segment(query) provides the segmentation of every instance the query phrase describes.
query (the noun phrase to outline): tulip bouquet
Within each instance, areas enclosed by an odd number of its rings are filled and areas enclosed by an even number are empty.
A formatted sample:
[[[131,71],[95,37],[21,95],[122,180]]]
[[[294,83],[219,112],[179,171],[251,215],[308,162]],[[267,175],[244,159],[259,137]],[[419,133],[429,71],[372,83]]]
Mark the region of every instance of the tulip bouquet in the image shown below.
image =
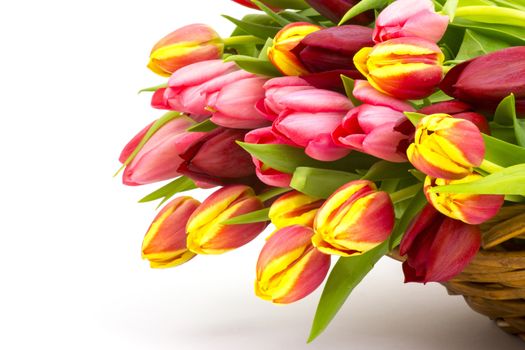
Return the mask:
[[[508,219],[525,213],[525,164],[525,0],[233,0],[259,11],[239,19],[224,15],[236,27],[230,37],[222,38],[208,25],[194,24],[177,29],[152,47],[148,68],[167,79],[166,83],[143,90],[153,92],[151,107],[168,111],[137,134],[122,150],[123,184],[134,186],[172,180],[141,200],[166,202],[145,235],[141,253],[154,269],[178,266],[201,254],[220,254],[242,247],[272,225],[255,267],[255,295],[275,303],[291,303],[309,295],[328,277],[313,324],[310,340],[321,334],[351,292],[383,255],[402,256],[405,282],[448,282],[459,276],[481,250],[514,251],[523,245],[525,217],[521,216],[511,232],[498,225],[500,234],[486,235],[486,228],[496,225],[500,214]],[[212,189],[211,195],[201,203],[183,193],[197,188]],[[329,274],[331,259],[339,258]]]

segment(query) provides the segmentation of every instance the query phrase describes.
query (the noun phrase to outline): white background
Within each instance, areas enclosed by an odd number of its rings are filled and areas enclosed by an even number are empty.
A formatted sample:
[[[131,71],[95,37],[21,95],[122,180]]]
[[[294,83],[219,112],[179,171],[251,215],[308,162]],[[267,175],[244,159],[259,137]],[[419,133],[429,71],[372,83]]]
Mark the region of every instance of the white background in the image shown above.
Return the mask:
[[[238,17],[248,11],[228,0],[156,1],[5,1],[0,8],[0,155],[1,212],[0,295],[0,349],[10,349],[398,349],[522,349],[524,343],[502,333],[488,320],[469,310],[460,297],[449,297],[440,285],[404,285],[399,264],[386,259],[369,275],[324,334],[310,346],[305,343],[320,291],[291,306],[276,306],[256,298],[252,291],[255,262],[263,241],[261,237],[240,250],[218,257],[199,257],[182,267],[168,270],[152,270],[140,258],[140,247],[143,235],[154,215],[154,205],[137,204],[136,200],[157,187],[127,188],[111,177],[118,166],[117,158],[121,148],[136,131],[161,114],[149,108],[149,96],[136,94],[139,88],[158,84],[163,81],[145,68],[150,47],[164,35],[180,26],[194,22],[207,22],[226,37],[233,27],[218,15],[224,12]]]

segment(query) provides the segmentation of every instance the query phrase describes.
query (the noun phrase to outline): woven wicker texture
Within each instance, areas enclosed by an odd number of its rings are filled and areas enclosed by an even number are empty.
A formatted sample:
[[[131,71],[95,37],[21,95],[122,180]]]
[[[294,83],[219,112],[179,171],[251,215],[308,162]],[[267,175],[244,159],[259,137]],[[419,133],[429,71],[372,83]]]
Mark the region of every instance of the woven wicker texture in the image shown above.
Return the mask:
[[[508,207],[504,207],[494,219],[482,225],[483,237],[482,249],[467,268],[460,274],[450,281],[444,284],[450,295],[462,295],[472,309],[493,319],[501,329],[518,336],[525,340],[525,205],[517,205]]]

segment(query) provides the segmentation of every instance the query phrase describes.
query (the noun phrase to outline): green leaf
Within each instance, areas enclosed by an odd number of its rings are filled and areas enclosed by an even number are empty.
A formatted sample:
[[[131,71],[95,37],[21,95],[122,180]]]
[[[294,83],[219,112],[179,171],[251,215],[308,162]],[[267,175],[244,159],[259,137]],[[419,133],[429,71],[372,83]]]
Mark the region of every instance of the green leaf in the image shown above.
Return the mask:
[[[414,126],[417,126],[418,124],[426,115],[424,114],[412,112],[404,112],[405,116],[411,121]]]
[[[343,17],[340,21],[339,26],[343,24],[354,17],[368,10],[375,9],[380,9],[387,5],[390,2],[387,0],[362,0],[354,5]]]
[[[341,75],[341,79],[343,83],[346,95],[351,101],[355,108],[356,107],[362,104],[362,102],[356,98],[353,94],[354,87],[356,82],[352,79],[344,75]]]
[[[306,16],[300,14],[300,13],[288,11],[284,11],[279,13],[282,17],[291,22],[305,22],[315,24],[319,24],[314,20]]]
[[[465,6],[456,9],[455,16],[468,20],[490,24],[498,24],[509,25],[519,27],[525,27],[525,12],[516,9],[491,6]]]
[[[247,224],[249,223],[264,222],[269,220],[268,213],[269,215],[270,208],[267,208],[252,212],[231,218],[221,223],[227,225]]]
[[[515,195],[525,196],[525,164],[518,164],[504,169],[472,182],[459,184],[455,184],[443,186],[438,186],[431,189],[432,192],[447,193],[464,193],[487,194],[492,194]]]
[[[386,242],[364,254],[350,257],[341,257],[332,270],[328,278],[318,305],[309,336],[308,342],[311,342],[323,332],[340,309],[348,297],[354,289],[363,279],[380,259],[388,251]]]
[[[348,171],[353,171],[358,168],[367,169],[373,164],[379,160],[373,157],[353,150],[349,155],[339,160],[330,162],[326,162],[315,160],[306,155],[303,149],[287,145],[273,144],[253,144],[241,142],[236,142],[249,153],[261,161],[267,166],[282,172],[292,174],[297,167],[307,167]]]
[[[485,150],[485,159],[493,163],[497,164],[501,166],[506,167],[512,166],[518,164],[525,163],[525,148],[509,143],[487,135],[483,134],[483,138],[485,143],[486,152]]]
[[[228,57],[223,61],[228,62],[234,62],[242,69],[251,73],[269,76],[272,77],[281,76],[281,73],[273,66],[271,62],[257,58],[249,56],[239,55],[233,55]]]
[[[121,166],[113,176],[117,176],[127,165],[129,165],[138,153],[144,146],[145,144],[154,134],[157,131],[163,126],[170,121],[176,118],[183,117],[187,117],[179,112],[171,111],[166,113],[161,117],[153,123],[135,149],[130,155],[124,162],[122,166]]]
[[[277,33],[280,29],[280,27],[257,23],[254,19],[258,19],[256,20],[261,21],[263,20],[259,17],[253,17],[257,15],[252,15],[252,17],[247,16],[242,20],[239,20],[227,15],[221,15],[225,18],[234,24],[248,34],[256,36],[265,40],[269,37],[273,38]],[[266,16],[264,16],[263,19],[268,19],[272,20]]]
[[[261,50],[260,53],[258,57],[258,59],[263,61],[270,62],[268,56],[268,50],[273,44],[273,40],[272,38],[268,38],[265,44]]]
[[[168,83],[165,83],[154,86],[145,88],[144,88],[138,91],[139,94],[143,92],[154,92],[158,90],[158,89],[165,88],[168,86]]]
[[[322,169],[306,167],[298,167],[293,174],[290,186],[298,191],[311,196],[319,198],[327,198],[336,190],[348,182],[359,179],[359,175],[351,173],[333,170]]]
[[[286,26],[292,22],[290,21],[276,13],[263,3],[257,0],[249,0],[258,7],[276,22],[282,26]]]
[[[425,206],[428,202],[422,190],[421,190],[411,199],[400,219],[397,221],[389,240],[389,249],[391,250],[398,246],[400,243],[404,233],[413,219]]]
[[[458,0],[447,0],[445,4],[443,6],[442,11],[444,14],[449,16],[449,21],[451,21],[454,19],[458,3]]]
[[[456,60],[467,60],[492,52],[511,46],[508,42],[495,38],[487,36],[466,28],[464,37],[463,42],[456,57]]]
[[[493,24],[470,21],[465,19],[459,18],[455,18],[453,22],[449,24],[449,28],[451,27],[462,28],[467,28],[472,30],[486,35],[487,36],[493,37],[509,43],[514,46],[525,45],[525,38],[523,34],[523,28],[518,27],[510,25],[500,24]]]
[[[301,10],[305,9],[309,7],[309,5],[302,0],[264,0],[267,5],[282,9],[294,9]]]
[[[159,207],[170,198],[176,194],[197,188],[195,184],[191,179],[184,176],[181,176],[164,186],[151,193],[138,201],[141,203],[148,202],[163,198],[163,199],[159,205]]]
[[[206,119],[206,120],[195,125],[194,125],[186,130],[186,131],[191,132],[208,132],[213,130],[217,128],[218,126],[211,121],[210,119]]]
[[[389,179],[396,179],[410,177],[409,169],[410,170],[414,168],[409,162],[399,163],[395,163],[382,160],[377,162],[371,166],[367,173],[361,178],[372,181],[377,181]]]

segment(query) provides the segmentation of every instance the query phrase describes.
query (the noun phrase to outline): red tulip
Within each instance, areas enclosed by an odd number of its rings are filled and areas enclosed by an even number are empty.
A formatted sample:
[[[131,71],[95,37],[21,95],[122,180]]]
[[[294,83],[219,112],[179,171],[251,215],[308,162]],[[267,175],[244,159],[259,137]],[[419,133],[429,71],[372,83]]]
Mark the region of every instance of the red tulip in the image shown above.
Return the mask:
[[[446,93],[458,99],[469,103],[473,106],[480,108],[488,108],[492,110],[498,105],[500,101],[511,93],[515,94],[516,102],[516,107],[520,113],[525,112],[525,46],[517,46],[500,50],[484,55],[475,58],[457,65],[448,72],[439,87]]]
[[[325,17],[337,24],[348,11],[360,1],[358,0],[305,0],[310,6],[316,10]],[[350,23],[365,25],[369,24],[373,21],[375,16],[373,11],[367,11],[351,19]]]
[[[431,205],[427,205],[423,210],[413,221],[407,230],[400,246],[400,255],[407,255],[407,260],[402,264],[406,282],[446,282],[462,271],[470,262],[479,250],[481,242],[481,234],[479,228],[447,217],[436,211]]]

